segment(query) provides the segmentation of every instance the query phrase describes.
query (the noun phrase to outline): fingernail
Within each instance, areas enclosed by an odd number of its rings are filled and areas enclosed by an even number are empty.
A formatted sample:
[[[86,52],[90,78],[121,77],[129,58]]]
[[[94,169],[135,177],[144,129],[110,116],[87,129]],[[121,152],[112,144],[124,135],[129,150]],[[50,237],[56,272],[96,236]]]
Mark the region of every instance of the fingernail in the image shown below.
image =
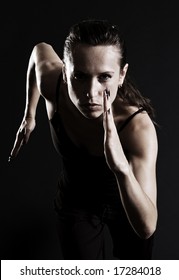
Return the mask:
[[[9,155],[8,162],[10,162],[12,158],[11,155],[10,157]]]
[[[107,99],[108,99],[110,95],[110,91],[106,89],[105,92],[105,93],[107,97]]]
[[[8,159],[8,162],[12,161],[13,157],[13,156],[10,155]]]

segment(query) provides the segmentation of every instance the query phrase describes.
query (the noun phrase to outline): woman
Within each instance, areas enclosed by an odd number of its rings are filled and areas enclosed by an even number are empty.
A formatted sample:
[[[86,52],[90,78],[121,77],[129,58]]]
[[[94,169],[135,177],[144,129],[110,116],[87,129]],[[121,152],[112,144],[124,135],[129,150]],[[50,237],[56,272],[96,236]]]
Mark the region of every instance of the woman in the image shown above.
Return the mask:
[[[29,137],[34,129],[37,104],[40,96],[44,97],[53,142],[56,149],[61,156],[62,164],[58,191],[55,200],[55,208],[58,214],[59,224],[59,233],[64,259],[152,259],[153,242],[157,221],[157,198],[156,165],[158,149],[157,135],[153,118],[153,109],[148,99],[142,96],[129,79],[124,42],[120,36],[118,27],[104,20],[85,20],[71,27],[69,34],[65,40],[63,60],[62,61],[50,45],[43,42],[35,46],[30,57],[27,73],[26,104],[23,120],[17,132],[15,142],[9,160],[17,156],[22,145],[28,142]]]

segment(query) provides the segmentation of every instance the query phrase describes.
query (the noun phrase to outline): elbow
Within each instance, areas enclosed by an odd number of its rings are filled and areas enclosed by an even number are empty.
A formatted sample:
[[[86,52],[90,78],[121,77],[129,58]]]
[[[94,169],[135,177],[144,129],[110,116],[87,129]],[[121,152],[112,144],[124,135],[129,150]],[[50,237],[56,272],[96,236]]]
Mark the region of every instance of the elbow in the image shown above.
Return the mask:
[[[50,44],[47,43],[42,41],[42,42],[37,43],[34,47],[33,50],[34,54],[36,54],[36,55],[41,52],[45,51],[52,48]]]
[[[49,44],[43,41],[39,42],[34,46],[37,47],[45,47],[49,45]]]
[[[142,227],[143,230],[140,233],[140,237],[145,240],[150,238],[156,231],[158,218],[158,214],[157,209],[151,216],[145,219],[145,222],[143,226]]]
[[[138,235],[140,238],[145,240],[150,238],[155,232],[157,227],[157,217],[156,215],[155,219],[151,219],[146,223],[145,223],[141,226],[139,226],[137,231],[136,231]]]
[[[150,238],[155,232],[156,230],[156,226],[155,228],[151,228],[142,232],[140,235],[140,238],[146,240]]]
[[[145,240],[148,239],[155,233],[156,229],[156,223],[156,222],[149,225],[145,225],[139,233],[138,231],[138,234],[140,238]]]

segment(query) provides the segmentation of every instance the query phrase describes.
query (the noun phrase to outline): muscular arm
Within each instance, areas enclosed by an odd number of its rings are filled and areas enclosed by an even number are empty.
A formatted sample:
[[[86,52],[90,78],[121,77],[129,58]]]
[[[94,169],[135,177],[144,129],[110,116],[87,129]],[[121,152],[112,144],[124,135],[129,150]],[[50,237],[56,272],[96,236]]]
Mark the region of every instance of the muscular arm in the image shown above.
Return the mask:
[[[50,110],[55,110],[55,96],[57,81],[62,69],[63,63],[59,57],[53,49],[51,45],[44,43],[40,43],[35,46],[33,50],[30,58],[27,72],[26,93],[26,103],[25,116],[29,116],[35,118],[38,101],[41,94],[44,98],[46,102],[48,116],[50,115]]]
[[[115,174],[117,180],[122,201],[125,210],[128,218],[132,226],[139,236],[143,238],[147,238],[155,231],[156,227],[157,217],[156,194],[156,169],[157,145],[157,141],[154,128],[152,126],[142,127],[139,123],[139,128],[135,128],[132,132],[132,136],[130,137],[128,146],[129,148],[129,156],[128,161],[126,164],[126,169],[121,172],[120,168]],[[146,116],[142,116],[145,118]]]
[[[136,116],[134,120],[125,129],[125,145],[127,146],[129,157],[126,158],[116,129],[111,110],[104,114],[104,121],[105,135],[104,146],[106,159],[109,166],[114,173],[117,181],[120,195],[123,206],[129,221],[134,230],[140,237],[145,239],[151,236],[154,232],[156,228],[157,218],[156,193],[156,165],[158,145],[155,129],[147,114],[140,114],[140,116]],[[110,105],[106,105],[108,102],[104,96],[104,104],[108,109]]]
[[[36,114],[36,110],[37,106],[40,96],[40,92],[37,86],[36,75],[36,70],[35,72],[36,64],[35,66],[36,59],[35,59],[37,55],[36,52],[36,48],[34,48],[31,54],[29,61],[26,77],[26,102],[25,106],[24,119],[28,118],[33,118],[35,119]]]
[[[57,82],[58,77],[61,71],[63,63],[50,45],[45,43],[38,43],[33,49],[29,61],[27,70],[26,81],[26,101],[23,119],[19,128],[16,134],[16,137],[13,148],[10,155],[9,162],[12,158],[16,157],[19,152],[22,145],[27,143],[31,134],[34,129],[36,124],[35,120],[37,107],[40,96],[42,95],[46,101],[47,113],[49,117],[52,115],[55,109],[55,90]]]

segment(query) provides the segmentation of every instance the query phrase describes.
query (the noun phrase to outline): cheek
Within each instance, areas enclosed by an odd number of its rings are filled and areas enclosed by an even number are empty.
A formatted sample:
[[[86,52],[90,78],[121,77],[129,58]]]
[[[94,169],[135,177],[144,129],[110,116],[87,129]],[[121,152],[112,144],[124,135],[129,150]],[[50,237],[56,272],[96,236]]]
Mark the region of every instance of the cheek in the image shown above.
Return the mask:
[[[110,97],[111,103],[114,101],[118,93],[118,85],[116,84],[115,86],[111,87],[110,92]]]
[[[79,99],[83,98],[84,95],[86,91],[86,88],[84,83],[81,83],[73,79],[71,79],[69,83],[68,88],[70,92],[70,94],[74,96],[74,98]]]

